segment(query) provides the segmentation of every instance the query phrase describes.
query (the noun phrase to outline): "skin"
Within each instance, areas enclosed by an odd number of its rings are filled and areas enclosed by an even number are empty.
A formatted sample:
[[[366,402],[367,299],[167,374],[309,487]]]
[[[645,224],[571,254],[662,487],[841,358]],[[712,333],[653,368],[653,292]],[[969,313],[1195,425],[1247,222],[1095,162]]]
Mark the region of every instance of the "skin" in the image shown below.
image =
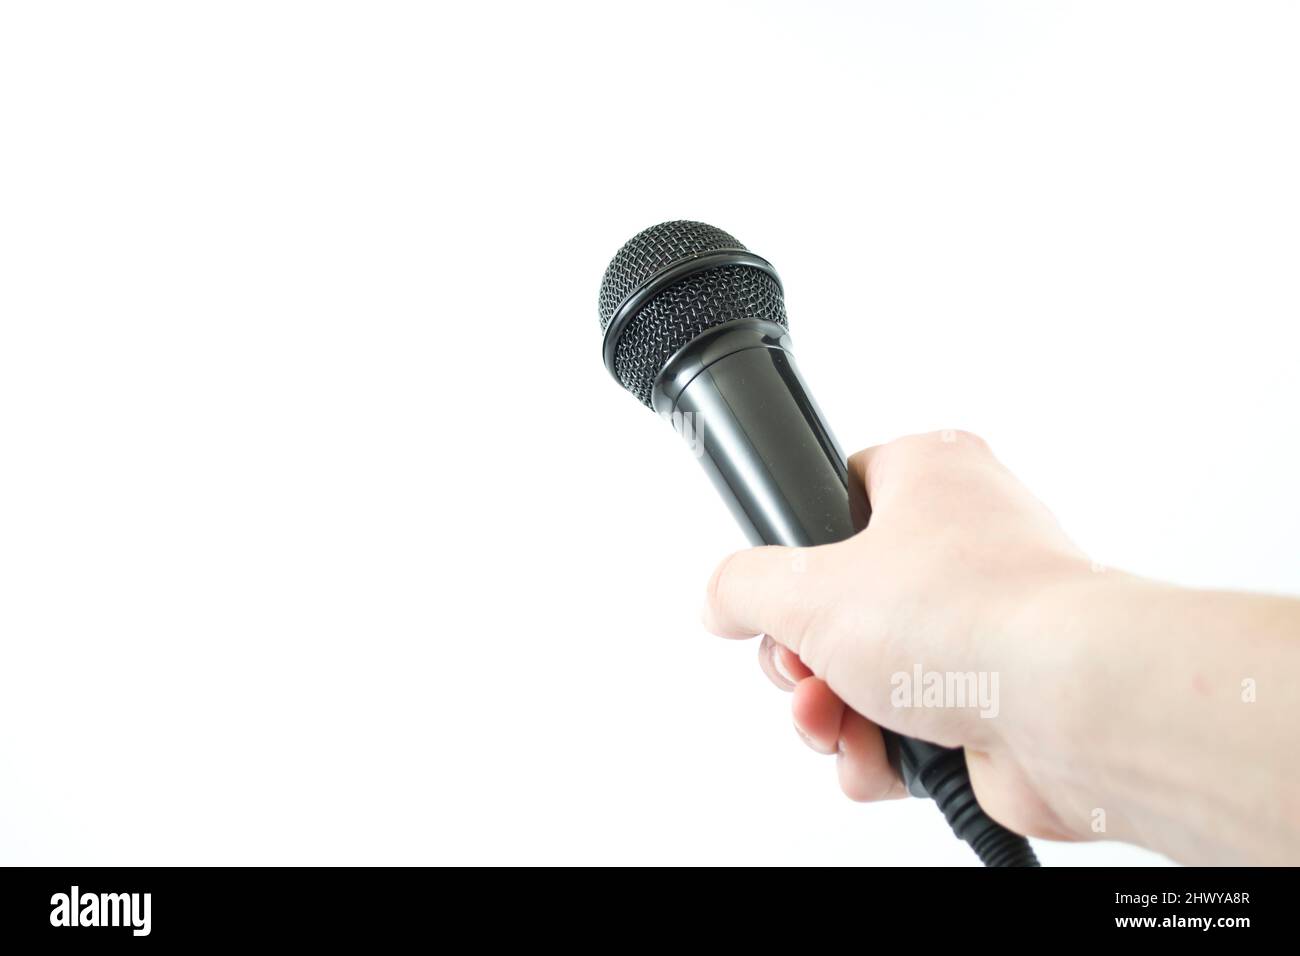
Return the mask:
[[[764,547],[738,552],[722,562],[709,583],[703,621],[710,631],[731,639],[760,635],[759,664],[776,686],[791,693],[795,729],[812,749],[837,758],[839,785],[852,800],[871,801],[903,797],[906,792],[886,760],[880,727],[950,746],[965,746],[975,793],[989,815],[1022,834],[1058,840],[1116,839],[1138,844],[1189,864],[1300,864],[1300,601],[1291,598],[1180,588],[1097,566],[1070,541],[1050,514],[973,434],[949,431],[908,437],[860,452],[850,460],[851,483],[865,490],[873,506],[870,526],[846,542],[815,548]],[[912,674],[918,662],[925,671],[998,674],[997,716],[982,717],[979,706],[899,706],[892,675]]]

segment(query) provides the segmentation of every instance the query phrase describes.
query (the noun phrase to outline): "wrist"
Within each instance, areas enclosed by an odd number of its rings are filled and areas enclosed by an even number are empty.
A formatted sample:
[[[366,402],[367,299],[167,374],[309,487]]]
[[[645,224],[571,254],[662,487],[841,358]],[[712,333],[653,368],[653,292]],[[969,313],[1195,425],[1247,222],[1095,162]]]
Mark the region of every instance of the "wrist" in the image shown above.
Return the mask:
[[[1144,694],[1142,684],[1159,652],[1152,642],[1136,641],[1122,625],[1158,586],[1123,572],[1102,568],[1081,560],[1067,563],[1040,578],[1005,618],[1004,629],[1017,669],[1003,681],[1006,719],[1001,731],[1002,741],[1052,809],[1064,831],[1079,838],[1110,838],[1141,842],[1139,834],[1123,825],[1132,818],[1126,810],[1125,750],[1133,733],[1131,708]]]
[[[1300,656],[1294,637],[1298,624],[1295,601],[1251,595],[1182,589],[1116,571],[1065,574],[1036,591],[1008,621],[1034,674],[1032,706],[1018,709],[1005,729],[1007,745],[1067,831],[1080,838],[1125,840],[1151,848],[1183,862],[1255,862],[1295,858],[1300,838],[1290,807],[1300,804],[1300,788],[1278,755],[1295,751],[1297,735],[1285,692],[1259,702],[1243,692],[1243,682],[1264,675],[1295,673]]]

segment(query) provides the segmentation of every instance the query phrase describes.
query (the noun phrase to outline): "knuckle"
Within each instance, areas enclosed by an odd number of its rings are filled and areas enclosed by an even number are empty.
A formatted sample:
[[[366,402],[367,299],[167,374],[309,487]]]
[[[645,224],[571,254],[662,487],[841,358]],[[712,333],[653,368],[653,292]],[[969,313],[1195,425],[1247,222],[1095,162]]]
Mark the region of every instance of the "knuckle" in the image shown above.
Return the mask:
[[[866,467],[877,448],[873,447],[859,450],[850,455],[847,461],[847,464],[850,470],[860,473],[865,472]]]
[[[945,429],[937,431],[906,436],[895,440],[883,448],[893,467],[900,468],[909,475],[924,474],[943,464],[950,463],[953,455],[982,457],[992,455],[988,443],[980,436],[972,432],[959,429]]]
[[[957,429],[950,432],[956,436],[957,443],[983,450],[987,450],[989,446],[986,440],[977,434],[967,430]]]
[[[951,449],[955,448],[965,451],[979,451],[988,452],[989,446],[985,439],[973,432],[962,429],[946,429],[928,435],[931,445],[937,444]],[[936,437],[938,442],[933,442]]]
[[[886,459],[892,463],[904,464],[938,446],[942,440],[944,432],[931,432],[929,433],[907,435],[894,440],[881,447],[881,457]]]

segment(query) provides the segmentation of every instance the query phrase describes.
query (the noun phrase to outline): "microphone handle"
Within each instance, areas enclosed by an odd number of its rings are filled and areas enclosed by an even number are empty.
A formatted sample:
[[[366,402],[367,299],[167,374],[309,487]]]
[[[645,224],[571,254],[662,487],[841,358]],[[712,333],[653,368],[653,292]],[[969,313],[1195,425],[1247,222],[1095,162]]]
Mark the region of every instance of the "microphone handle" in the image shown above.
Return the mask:
[[[844,540],[868,524],[871,509],[864,490],[849,484],[846,460],[794,363],[788,331],[774,322],[744,319],[707,330],[674,356],[656,379],[651,400],[657,413],[671,420],[704,467],[752,544],[815,546]],[[996,823],[981,810],[971,787],[963,751],[908,738],[883,729],[889,759],[914,796],[935,798],[957,836],[967,841],[988,866],[1038,866],[1027,840]]]

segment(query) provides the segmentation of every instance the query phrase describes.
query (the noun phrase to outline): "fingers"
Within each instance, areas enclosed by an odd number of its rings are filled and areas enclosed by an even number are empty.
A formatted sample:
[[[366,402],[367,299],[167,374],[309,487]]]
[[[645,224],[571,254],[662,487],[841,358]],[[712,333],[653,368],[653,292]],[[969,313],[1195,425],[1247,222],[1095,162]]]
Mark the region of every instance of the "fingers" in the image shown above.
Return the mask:
[[[846,706],[825,681],[815,677],[797,655],[765,634],[759,646],[760,668],[778,688],[792,692],[792,718],[797,735],[814,751],[823,754],[837,754],[837,772],[841,789],[849,798],[860,802],[894,799],[906,796],[905,788],[888,761],[882,732],[876,724]]]
[[[833,545],[820,548],[761,547],[732,554],[717,567],[709,583],[702,617],[705,628],[719,636],[744,639],[763,632],[797,653],[805,624],[827,590],[826,574],[817,573]]]
[[[838,754],[837,771],[841,788],[850,799],[862,802],[899,798],[906,795],[905,789],[889,763],[881,730],[871,721],[847,707],[825,682],[815,677],[808,677],[798,682],[793,692],[792,713],[796,731],[810,748],[821,754]]]
[[[811,676],[811,672],[795,654],[778,644],[765,634],[759,646],[759,659],[760,667],[777,688],[786,691],[792,691],[801,680]]]
[[[882,732],[879,727],[855,711],[846,710],[841,721],[837,765],[840,787],[850,799],[861,802],[897,799],[906,796],[906,790],[902,782],[889,764]]]
[[[844,703],[834,693],[825,682],[815,677],[810,677],[800,682],[794,689],[792,703],[792,715],[796,731],[809,747],[819,753],[830,755],[837,752],[841,723],[846,710]]]

